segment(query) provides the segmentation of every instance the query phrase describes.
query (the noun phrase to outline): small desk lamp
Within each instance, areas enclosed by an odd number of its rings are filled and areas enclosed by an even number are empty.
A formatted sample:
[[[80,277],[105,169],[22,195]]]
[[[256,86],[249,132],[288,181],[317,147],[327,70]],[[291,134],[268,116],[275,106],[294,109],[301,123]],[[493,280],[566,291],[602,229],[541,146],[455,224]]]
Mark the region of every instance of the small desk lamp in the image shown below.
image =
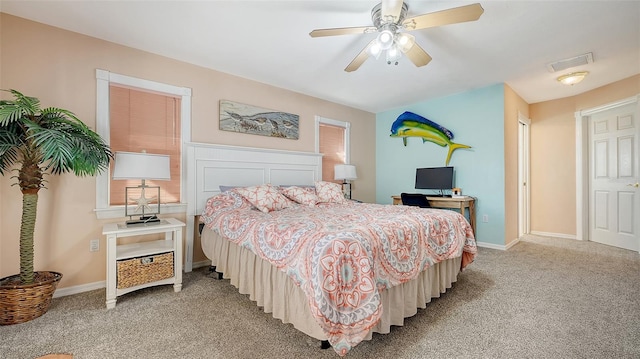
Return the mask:
[[[141,185],[134,187],[125,187],[125,216],[130,217],[126,224],[152,223],[161,221],[155,215],[160,213],[160,186],[148,186],[144,183],[146,179],[155,180],[170,180],[170,156],[157,154],[125,152],[115,152],[115,161],[112,179],[117,180],[140,179]],[[135,202],[137,206],[131,213],[129,210],[129,201]],[[146,197],[145,191],[150,191],[156,196]],[[140,214],[139,219],[133,219],[132,216]],[[153,202],[157,202],[157,206],[151,206]],[[139,197],[130,197],[130,193]]]
[[[346,198],[351,199],[351,183],[347,182],[350,180],[357,179],[356,167],[354,165],[346,164],[338,164],[340,165],[335,165],[334,170],[334,180],[343,180],[343,189]]]

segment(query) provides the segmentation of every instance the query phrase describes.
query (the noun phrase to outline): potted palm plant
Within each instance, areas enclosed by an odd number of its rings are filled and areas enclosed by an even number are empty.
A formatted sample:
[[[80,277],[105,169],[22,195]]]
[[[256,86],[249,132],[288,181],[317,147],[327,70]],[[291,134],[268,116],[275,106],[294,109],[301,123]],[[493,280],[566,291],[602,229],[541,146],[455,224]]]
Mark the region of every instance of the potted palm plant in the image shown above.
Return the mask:
[[[93,131],[68,110],[52,107],[42,109],[37,98],[26,96],[15,90],[2,90],[10,92],[13,96],[14,100],[0,100],[0,174],[5,175],[13,170],[17,172],[16,180],[23,196],[23,201],[20,234],[20,273],[0,279],[0,324],[4,325],[25,322],[40,316],[48,310],[55,289],[62,276],[59,272],[34,271],[34,233],[39,189],[43,189],[46,181],[43,177],[47,173],[55,175],[69,172],[73,172],[76,176],[93,176],[108,168],[109,162],[113,156],[109,147],[98,134]]]

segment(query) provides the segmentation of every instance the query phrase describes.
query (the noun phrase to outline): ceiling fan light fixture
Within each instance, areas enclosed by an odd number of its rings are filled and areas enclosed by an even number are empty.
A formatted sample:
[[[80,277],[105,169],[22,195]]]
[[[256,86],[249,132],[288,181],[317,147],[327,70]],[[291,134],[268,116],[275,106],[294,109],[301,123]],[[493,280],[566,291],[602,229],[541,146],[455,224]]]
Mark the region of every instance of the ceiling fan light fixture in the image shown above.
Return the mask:
[[[379,33],[377,40],[382,50],[386,50],[390,48],[393,45],[394,41],[394,34],[389,30],[384,30]]]
[[[405,33],[400,33],[396,35],[396,43],[400,50],[404,53],[411,49],[415,43],[415,37],[412,35]]]
[[[378,59],[382,51],[382,49],[378,41],[376,41],[369,47],[368,51],[369,55],[377,59]]]
[[[357,34],[368,34],[378,32],[377,36],[369,42],[365,48],[360,51],[344,70],[349,73],[355,71],[370,57],[378,58],[384,52],[388,63],[397,63],[399,58],[404,54],[417,67],[425,66],[432,60],[431,56],[416,42],[413,36],[405,34],[404,32],[478,20],[484,11],[479,3],[450,8],[444,10],[427,13],[407,18],[409,5],[403,0],[383,0],[371,10],[372,26],[346,27],[339,28],[317,29],[310,32],[311,37],[318,37]]]
[[[581,82],[589,73],[588,71],[579,71],[581,72],[568,73],[570,74],[563,75],[557,78],[558,79],[556,80],[565,85],[571,85],[571,86]]]
[[[391,48],[387,50],[386,55],[386,60],[387,64],[392,65],[390,64],[398,65],[398,61],[402,55],[401,51],[399,50],[397,46],[393,45]]]

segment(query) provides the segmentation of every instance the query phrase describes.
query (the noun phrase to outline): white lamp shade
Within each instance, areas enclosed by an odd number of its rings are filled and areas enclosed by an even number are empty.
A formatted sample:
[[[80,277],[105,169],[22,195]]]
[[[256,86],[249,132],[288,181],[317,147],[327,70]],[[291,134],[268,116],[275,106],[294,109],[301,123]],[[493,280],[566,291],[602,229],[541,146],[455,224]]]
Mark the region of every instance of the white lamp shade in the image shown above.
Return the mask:
[[[415,42],[415,38],[413,35],[406,33],[402,33],[397,35],[397,38],[396,43],[399,49],[404,53],[408,51],[414,46]]]
[[[164,180],[170,180],[170,156],[166,155],[143,153],[121,152],[116,152],[114,168],[112,178],[115,180],[137,179]]]
[[[335,165],[334,170],[334,179],[337,180],[350,180],[357,179],[356,167],[353,165],[345,164],[341,164],[339,165]]]
[[[394,34],[389,30],[384,30],[379,33],[379,34],[377,38],[377,41],[381,48],[382,49],[384,50],[388,49],[393,45],[394,41]]]

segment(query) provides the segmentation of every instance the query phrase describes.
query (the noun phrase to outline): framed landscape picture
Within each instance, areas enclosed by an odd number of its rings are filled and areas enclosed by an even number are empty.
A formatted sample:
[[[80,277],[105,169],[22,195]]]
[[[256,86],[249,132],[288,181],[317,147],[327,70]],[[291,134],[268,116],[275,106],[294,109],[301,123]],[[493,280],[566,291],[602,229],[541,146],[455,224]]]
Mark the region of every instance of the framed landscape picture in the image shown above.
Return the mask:
[[[277,137],[297,140],[299,137],[299,116],[294,114],[272,110],[225,100],[220,100],[220,129],[226,131],[237,132],[264,136],[273,137]]]

